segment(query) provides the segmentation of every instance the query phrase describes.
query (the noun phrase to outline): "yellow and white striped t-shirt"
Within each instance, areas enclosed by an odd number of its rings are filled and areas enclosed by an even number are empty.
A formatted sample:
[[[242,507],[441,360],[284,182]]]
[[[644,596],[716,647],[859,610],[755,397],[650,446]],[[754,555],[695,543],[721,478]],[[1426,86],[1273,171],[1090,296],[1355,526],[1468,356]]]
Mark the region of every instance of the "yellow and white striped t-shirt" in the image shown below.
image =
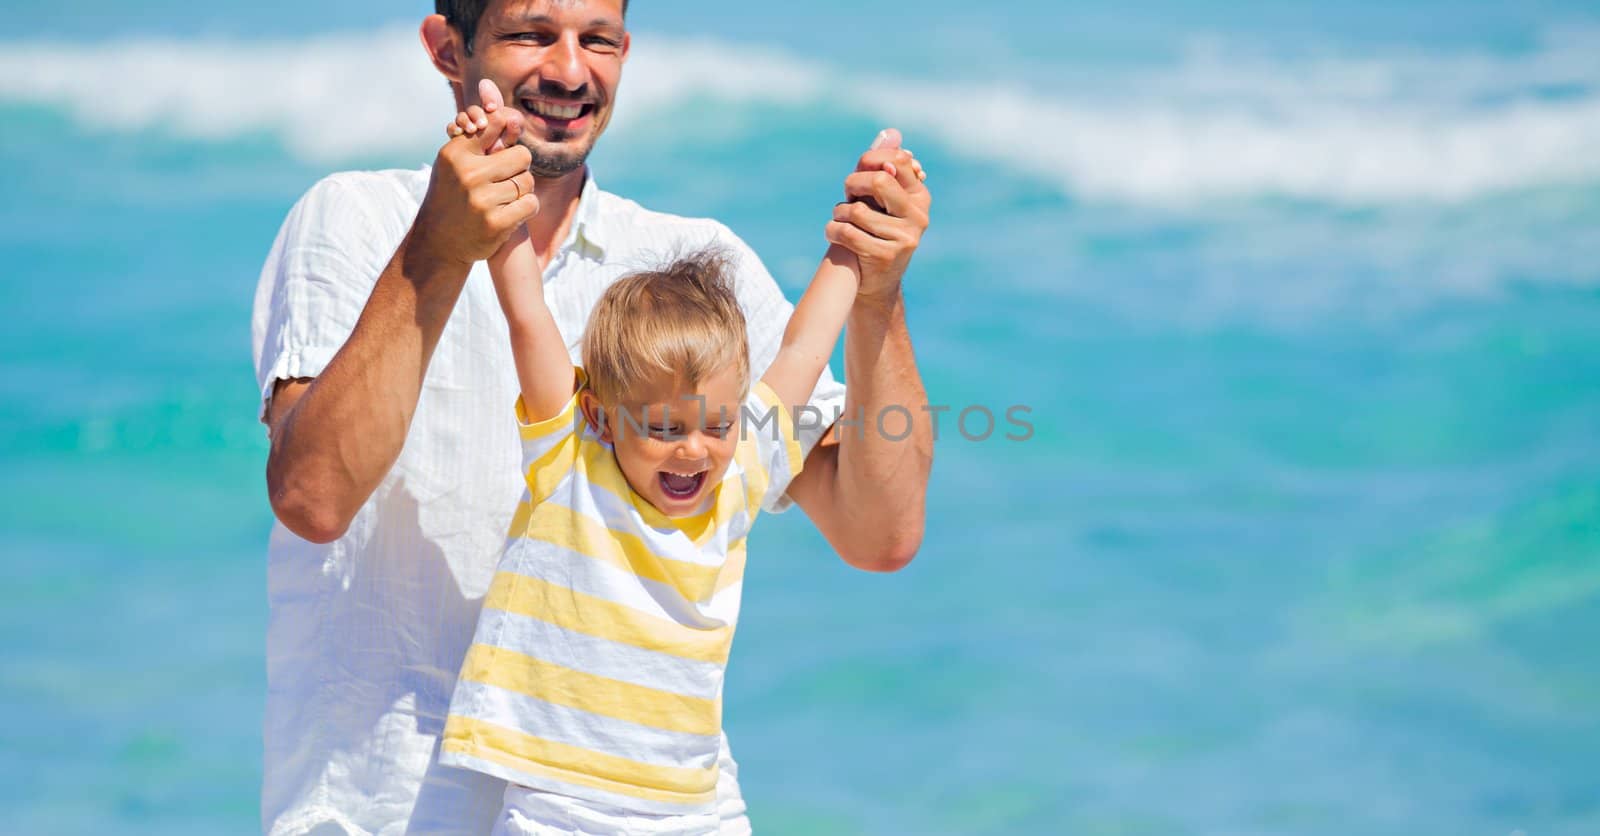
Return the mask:
[[[757,382],[747,400],[733,461],[697,516],[670,519],[630,489],[609,445],[600,439],[572,400],[556,418],[528,425],[520,399],[517,405],[527,486],[452,697],[439,761],[497,776],[515,783],[644,812],[677,813],[713,809],[720,738],[723,676],[739,610],[748,531],[761,509],[778,501],[803,464],[791,416],[769,387]]]

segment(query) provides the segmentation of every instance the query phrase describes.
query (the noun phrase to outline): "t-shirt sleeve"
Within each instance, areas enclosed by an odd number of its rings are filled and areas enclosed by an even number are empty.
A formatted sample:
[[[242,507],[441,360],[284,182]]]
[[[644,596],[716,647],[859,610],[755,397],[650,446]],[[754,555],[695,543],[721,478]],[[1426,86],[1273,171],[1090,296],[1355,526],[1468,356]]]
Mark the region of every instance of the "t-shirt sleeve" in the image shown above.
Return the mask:
[[[776,393],[763,382],[756,382],[744,404],[744,414],[740,422],[741,442],[747,452],[745,467],[749,470],[750,492],[759,498],[760,508],[771,511],[785,498],[785,492],[792,481],[803,470],[804,454],[798,439],[792,414],[781,402]]]
[[[349,173],[327,177],[312,187],[288,213],[262,269],[256,291],[252,321],[252,345],[263,420],[277,380],[317,377],[349,337],[379,275],[392,257],[408,224],[393,206],[380,205],[394,185]]]
[[[530,423],[522,397],[518,397],[515,408],[522,448],[522,466],[531,501],[537,503],[549,498],[563,479],[576,465],[582,433],[583,413],[577,408],[578,398],[576,392],[557,416]]]
[[[717,241],[733,253],[736,291],[747,321],[752,379],[759,380],[776,355],[793,309],[792,305],[756,253],[730,230],[720,224]],[[844,412],[845,386],[834,378],[830,367],[825,367],[805,408],[798,411],[797,421],[792,422],[802,461]],[[780,513],[793,503],[786,495],[780,495],[768,510]]]

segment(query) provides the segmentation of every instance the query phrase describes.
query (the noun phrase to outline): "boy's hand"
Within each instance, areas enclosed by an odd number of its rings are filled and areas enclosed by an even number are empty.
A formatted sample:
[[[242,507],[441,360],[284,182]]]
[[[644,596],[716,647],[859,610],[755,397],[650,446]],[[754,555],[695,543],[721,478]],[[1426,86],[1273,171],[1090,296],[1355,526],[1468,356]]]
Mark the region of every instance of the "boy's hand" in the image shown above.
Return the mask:
[[[828,241],[856,255],[861,275],[858,297],[892,298],[898,291],[901,279],[928,225],[931,194],[925,186],[926,174],[912,153],[900,147],[901,138],[897,129],[884,130],[858,162],[857,170],[845,180],[846,202],[835,205],[833,218],[824,231]]]

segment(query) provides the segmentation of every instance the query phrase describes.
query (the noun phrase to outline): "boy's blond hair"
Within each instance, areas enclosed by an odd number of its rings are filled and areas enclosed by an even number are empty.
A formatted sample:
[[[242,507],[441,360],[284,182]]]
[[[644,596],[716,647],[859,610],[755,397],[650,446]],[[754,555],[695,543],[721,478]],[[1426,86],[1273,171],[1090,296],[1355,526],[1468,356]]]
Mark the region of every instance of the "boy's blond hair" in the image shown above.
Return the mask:
[[[745,320],[729,279],[730,256],[719,248],[705,248],[680,257],[658,269],[632,273],[609,286],[592,311],[580,348],[589,386],[602,404],[615,409],[663,372],[670,373],[676,381],[692,386],[730,366],[738,368],[742,398],[747,394],[750,374]]]

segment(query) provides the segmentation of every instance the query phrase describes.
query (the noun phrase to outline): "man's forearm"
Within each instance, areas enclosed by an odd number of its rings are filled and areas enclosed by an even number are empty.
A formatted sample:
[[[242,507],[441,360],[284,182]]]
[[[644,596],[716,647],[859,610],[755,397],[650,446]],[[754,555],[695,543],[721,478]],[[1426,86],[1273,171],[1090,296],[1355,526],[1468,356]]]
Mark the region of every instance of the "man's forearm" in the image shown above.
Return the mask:
[[[864,423],[841,427],[836,478],[836,501],[843,516],[849,546],[840,553],[853,565],[872,570],[896,570],[911,560],[921,543],[925,516],[925,499],[933,452],[933,434],[930,416],[924,408],[927,397],[916,363],[905,315],[903,298],[897,290],[890,298],[863,297],[858,300],[847,325],[845,359],[847,391],[844,419]]]
[[[839,444],[815,448],[788,490],[846,562],[867,570],[895,571],[910,561],[921,544],[925,518],[925,499],[933,452],[933,427],[905,318],[901,281],[928,225],[931,200],[920,164],[901,146],[899,132],[885,129],[845,181],[846,201],[837,205],[824,233],[828,241],[857,255],[861,282],[847,322],[845,359],[847,390],[845,412],[835,430]]]
[[[348,340],[320,375],[285,409],[276,404],[271,415],[272,441],[267,470],[269,496],[276,515],[290,530],[309,540],[326,543],[342,535],[358,510],[380,483],[399,455],[416,409],[426,368],[472,265],[437,257],[414,227],[381,274]]]

